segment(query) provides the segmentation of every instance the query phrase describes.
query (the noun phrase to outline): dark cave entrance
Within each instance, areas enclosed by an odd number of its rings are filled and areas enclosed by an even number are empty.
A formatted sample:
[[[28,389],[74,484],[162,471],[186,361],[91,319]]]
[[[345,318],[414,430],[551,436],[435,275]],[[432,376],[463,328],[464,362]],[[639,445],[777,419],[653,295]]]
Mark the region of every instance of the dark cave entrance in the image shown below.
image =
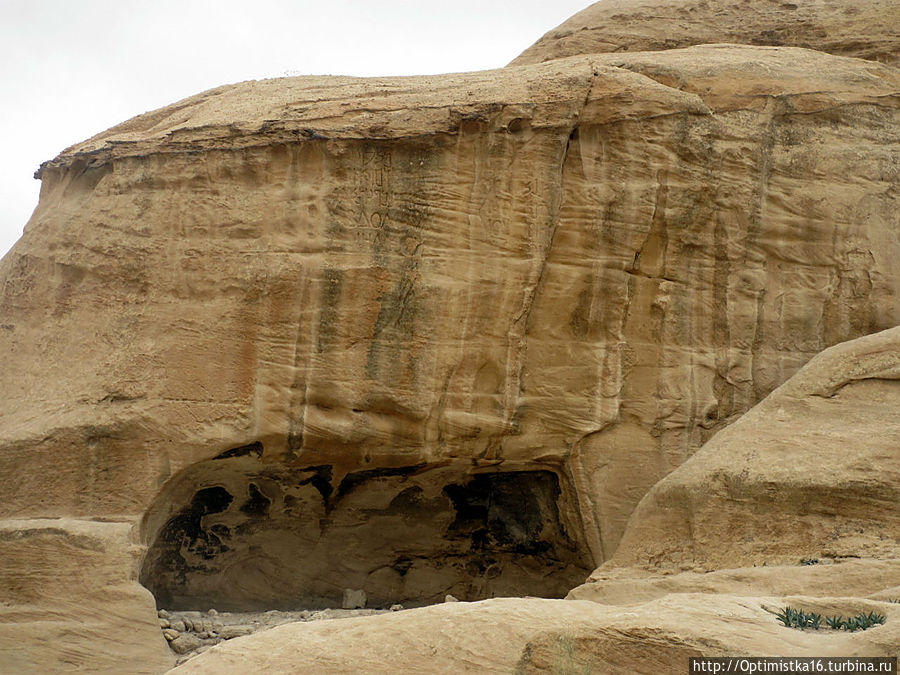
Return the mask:
[[[311,609],[340,606],[344,588],[365,590],[370,608],[400,603],[412,606],[441,602],[447,593],[465,601],[505,596],[563,597],[569,589],[583,581],[593,567],[579,527],[569,520],[576,509],[566,506],[566,487],[558,472],[545,468],[474,473],[470,465],[387,467],[351,471],[336,481],[333,465],[297,467],[263,463],[249,445],[186,469],[167,484],[144,519],[144,539],[149,546],[140,570],[140,582],[154,594],[160,607],[241,611]]]

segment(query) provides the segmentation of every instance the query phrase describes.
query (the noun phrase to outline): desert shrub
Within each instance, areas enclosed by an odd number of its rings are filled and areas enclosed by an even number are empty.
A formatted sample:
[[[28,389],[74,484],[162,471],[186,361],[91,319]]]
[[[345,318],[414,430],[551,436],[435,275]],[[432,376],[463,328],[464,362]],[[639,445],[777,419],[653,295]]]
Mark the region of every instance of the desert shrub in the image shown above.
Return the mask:
[[[846,618],[842,616],[832,616],[824,619],[825,625],[833,630],[843,630],[851,632],[858,630],[864,630],[885,623],[886,617],[872,611],[867,614],[862,613]],[[823,617],[816,613],[809,613],[790,607],[785,607],[776,614],[776,619],[786,627],[818,630],[822,627]]]

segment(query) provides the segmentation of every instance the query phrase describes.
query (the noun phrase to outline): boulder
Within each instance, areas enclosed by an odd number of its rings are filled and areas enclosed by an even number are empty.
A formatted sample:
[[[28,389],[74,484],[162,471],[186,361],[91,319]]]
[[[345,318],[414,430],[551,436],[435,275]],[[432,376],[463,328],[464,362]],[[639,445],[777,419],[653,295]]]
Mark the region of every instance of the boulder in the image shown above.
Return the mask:
[[[812,359],[800,372],[731,426],[725,429],[684,464],[654,487],[635,510],[619,549],[607,566],[658,569],[729,568],[817,561],[821,558],[900,560],[900,424],[896,412],[900,403],[900,327],[834,346]],[[892,587],[900,580],[900,572],[894,569]]]
[[[343,593],[342,604],[342,609],[362,609],[366,607],[367,597],[365,591],[360,589],[344,589]]]

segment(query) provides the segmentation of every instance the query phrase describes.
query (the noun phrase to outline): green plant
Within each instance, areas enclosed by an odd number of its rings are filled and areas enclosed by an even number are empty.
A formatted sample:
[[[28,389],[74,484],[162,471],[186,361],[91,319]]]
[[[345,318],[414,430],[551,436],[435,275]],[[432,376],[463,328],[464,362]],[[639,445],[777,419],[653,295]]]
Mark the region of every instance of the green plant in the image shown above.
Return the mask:
[[[790,627],[793,625],[794,615],[794,610],[789,607],[785,607],[776,614],[776,619],[782,622],[785,627]]]
[[[877,614],[873,611],[869,613],[868,618],[871,625],[884,624],[886,620],[886,616]]]
[[[871,611],[867,614],[863,613],[845,619],[838,615],[826,617],[823,623],[833,630],[843,630],[851,632],[868,629],[876,625],[883,624],[886,620],[886,616]],[[786,627],[790,627],[802,629],[810,628],[818,631],[822,626],[823,618],[820,614],[813,612],[809,613],[786,606],[776,613],[776,619]]]

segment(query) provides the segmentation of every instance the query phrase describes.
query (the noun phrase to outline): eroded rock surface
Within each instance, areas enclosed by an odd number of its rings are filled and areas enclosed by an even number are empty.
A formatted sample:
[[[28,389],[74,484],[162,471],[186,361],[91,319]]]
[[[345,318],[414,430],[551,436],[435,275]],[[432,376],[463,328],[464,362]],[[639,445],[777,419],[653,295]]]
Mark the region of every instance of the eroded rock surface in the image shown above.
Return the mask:
[[[308,669],[329,673],[367,672],[508,673],[582,672],[651,674],[684,672],[689,656],[783,655],[818,656],[857,654],[892,656],[900,633],[900,606],[885,602],[789,598],[791,603],[825,612],[878,611],[889,616],[885,625],[862,632],[833,634],[784,628],[773,618],[781,598],[681,594],[638,605],[608,606],[577,600],[497,599],[474,603],[450,603],[363,619],[289,624],[220,645],[172,670],[173,675],[257,671],[286,674]]]
[[[341,607],[343,587],[359,588],[369,607],[434,603],[451,593],[463,599],[524,594],[542,597],[562,597],[591,571],[591,560],[574,536],[578,529],[564,522],[573,510],[560,504],[559,476],[549,471],[498,472],[469,476],[466,467],[413,467],[371,469],[348,474],[333,493],[330,489],[331,466],[297,471],[247,456],[219,458],[190,468],[159,495],[145,525],[151,545],[143,564],[140,580],[164,606],[200,607],[212,604],[229,610]]]
[[[817,356],[794,377],[706,445],[703,449],[652,489],[637,508],[611,566],[691,569],[697,565],[711,569],[834,558],[900,559],[900,425],[896,413],[900,404],[900,328],[896,328],[838,345]]]
[[[172,667],[175,661],[158,626],[153,596],[137,582],[137,569],[143,550],[133,538],[133,522],[98,522],[67,518],[55,519],[0,519],[0,672],[28,674],[70,672],[157,674]]]
[[[376,605],[524,593],[561,596],[592,567],[615,556],[591,581],[616,580],[618,592],[644,578],[645,603],[637,610],[576,601],[459,603],[331,625],[284,627],[215,647],[182,668],[295,671],[299,664],[337,669],[428,664],[437,671],[579,668],[592,661],[635,672],[700,653],[887,653],[897,645],[895,614],[884,627],[832,641],[775,627],[770,609],[791,589],[765,592],[766,576],[739,572],[697,581],[700,570],[862,555],[878,562],[877,604],[894,588],[897,524],[896,331],[829,351],[740,422],[720,433],[825,348],[899,324],[900,71],[889,65],[791,47],[708,45],[659,52],[609,53],[575,43],[582,55],[497,71],[418,78],[291,78],[223,86],[136,118],[71,148],[41,167],[42,197],[22,239],[0,263],[0,514],[17,534],[1,541],[12,614],[0,635],[4,667],[42,672],[65,663],[102,670],[123,660],[158,673],[172,658],[141,582],[180,609],[337,606],[344,588],[359,589]],[[770,39],[892,62],[891,7],[873,2],[839,13],[876,27],[867,39]],[[35,624],[69,606],[103,600],[114,617],[140,613],[139,626],[126,637],[105,619],[59,630],[49,648]],[[76,516],[89,528],[117,527],[115,546],[34,530]],[[46,576],[79,578],[95,566],[106,571],[82,587],[56,586],[39,602]],[[795,9],[784,4],[777,11],[814,14],[803,30],[829,25],[830,3]],[[849,607],[806,578],[802,602]],[[49,550],[37,575],[16,557]],[[665,583],[650,577],[688,569]]]
[[[900,63],[900,7],[894,0],[819,0],[750,2],[743,0],[602,0],[581,11],[545,35],[510,64],[523,65],[581,54],[649,51],[679,48],[702,44],[727,43],[802,47],[839,55],[879,61],[896,66]]]
[[[261,464],[303,474],[330,465],[329,491],[357,471],[457,464],[470,473],[550,471],[558,476],[569,536],[597,563],[612,555],[634,505],[652,485],[826,346],[898,323],[896,212],[900,74],[886,66],[797,49],[717,46],[657,53],[579,57],[516,69],[428,78],[301,78],[245,83],[214,90],[135,119],[70,149],[42,168],[42,199],[22,239],[1,264],[4,354],[1,475],[9,486],[0,506],[7,515],[144,514],[170,479],[225,452],[252,446]],[[239,502],[255,483],[261,503],[282,498],[248,474]]]

